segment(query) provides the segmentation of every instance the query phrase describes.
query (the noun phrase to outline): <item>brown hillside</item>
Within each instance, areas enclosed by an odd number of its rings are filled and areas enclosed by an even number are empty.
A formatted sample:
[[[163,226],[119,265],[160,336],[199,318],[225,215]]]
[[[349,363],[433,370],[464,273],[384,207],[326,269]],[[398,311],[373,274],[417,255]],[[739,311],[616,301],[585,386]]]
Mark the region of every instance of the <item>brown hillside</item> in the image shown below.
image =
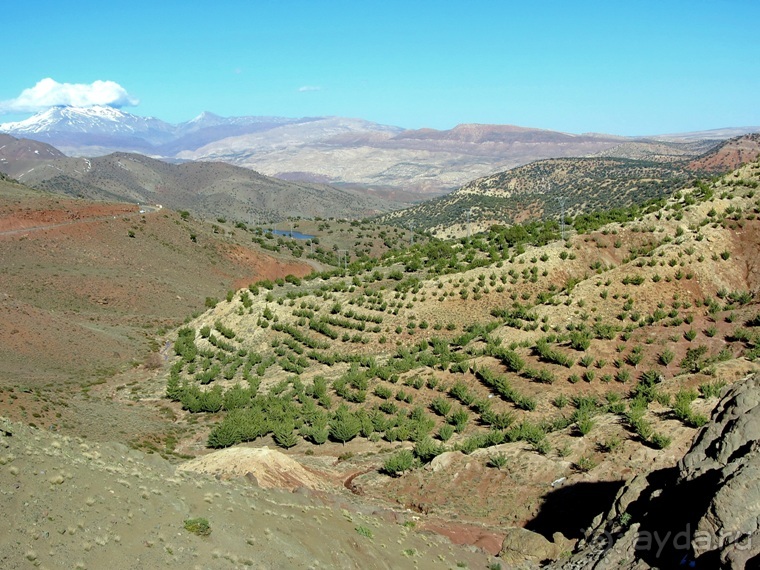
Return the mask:
[[[203,309],[206,296],[223,297],[226,291],[262,279],[272,279],[290,274],[303,275],[312,271],[312,266],[253,249],[250,240],[239,243],[234,235],[215,234],[210,227],[165,209],[152,208],[140,215],[137,206],[117,203],[98,203],[51,196],[8,182],[0,182],[0,251],[3,257],[0,278],[0,372],[4,384],[24,388],[20,399],[0,402],[0,414],[29,421],[47,424],[76,423],[80,418],[69,412],[27,402],[25,391],[51,385],[54,391],[77,391],[143,362],[151,349],[157,349],[154,338],[159,331],[176,326],[186,315]]]
[[[690,162],[689,167],[697,170],[701,170],[713,172],[724,172],[736,169],[742,165],[755,161],[760,155],[760,134],[756,133],[747,135],[726,141],[713,151],[704,156]]]
[[[265,176],[249,169],[216,162],[195,162],[172,164],[137,154],[120,153],[89,159],[85,158],[47,157],[27,153],[18,158],[0,162],[0,169],[28,186],[54,193],[97,200],[157,203],[176,210],[186,210],[201,218],[223,217],[247,223],[282,220],[290,216],[355,218],[393,210],[405,205],[395,199],[367,193],[361,190],[303,182],[290,182]]]

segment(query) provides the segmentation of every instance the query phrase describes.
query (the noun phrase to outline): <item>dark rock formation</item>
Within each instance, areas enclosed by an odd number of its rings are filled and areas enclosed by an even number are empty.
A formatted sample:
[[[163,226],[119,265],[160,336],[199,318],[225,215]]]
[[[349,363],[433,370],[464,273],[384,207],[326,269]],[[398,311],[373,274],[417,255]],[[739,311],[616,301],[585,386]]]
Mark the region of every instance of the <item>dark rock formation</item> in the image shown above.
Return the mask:
[[[571,558],[550,566],[556,569],[580,569],[715,568],[760,568],[760,411],[760,375],[755,375],[727,388],[709,423],[699,432],[691,448],[675,468],[656,471],[633,479],[619,492],[612,507],[606,516],[599,515]]]

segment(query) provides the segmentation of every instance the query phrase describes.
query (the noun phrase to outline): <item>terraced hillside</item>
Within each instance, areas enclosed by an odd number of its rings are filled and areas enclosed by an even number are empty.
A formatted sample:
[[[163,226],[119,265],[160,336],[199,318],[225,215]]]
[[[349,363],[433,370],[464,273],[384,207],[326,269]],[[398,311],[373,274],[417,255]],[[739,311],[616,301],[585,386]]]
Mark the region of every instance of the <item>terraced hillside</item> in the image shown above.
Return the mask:
[[[183,434],[176,449],[188,455],[244,443],[277,445],[311,469],[328,469],[322,458],[342,456],[337,468],[354,492],[395,502],[447,524],[468,521],[496,534],[514,524],[574,539],[626,476],[675,463],[717,400],[721,387],[755,370],[760,348],[760,269],[755,258],[760,237],[759,162],[754,162],[710,184],[701,183],[650,205],[576,217],[562,241],[555,222],[491,228],[488,233],[449,242],[434,241],[376,260],[356,261],[345,270],[240,290],[185,326],[174,336],[166,384],[152,384],[155,396],[168,396]],[[564,506],[575,518],[546,517],[555,485],[574,488],[576,498]],[[555,536],[558,549],[571,547]]]

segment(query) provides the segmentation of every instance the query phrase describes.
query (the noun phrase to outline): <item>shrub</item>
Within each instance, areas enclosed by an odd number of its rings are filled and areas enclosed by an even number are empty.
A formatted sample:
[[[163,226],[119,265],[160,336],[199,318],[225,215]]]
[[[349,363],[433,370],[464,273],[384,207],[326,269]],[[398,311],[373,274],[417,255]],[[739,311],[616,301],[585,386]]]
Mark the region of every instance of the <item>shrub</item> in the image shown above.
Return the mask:
[[[611,436],[603,442],[600,446],[604,452],[613,452],[619,448],[622,443],[622,441],[619,437],[615,436]]]
[[[575,464],[575,468],[579,471],[583,472],[587,472],[593,469],[598,464],[591,457],[587,456],[581,456]]]
[[[688,348],[686,354],[678,366],[687,372],[694,373],[699,372],[704,365],[703,358],[706,354],[708,350],[707,346],[702,345],[692,348]]]
[[[591,342],[591,337],[589,333],[575,330],[570,333],[570,346],[574,349],[579,351],[583,351],[587,350],[590,346]]]
[[[662,353],[659,354],[658,359],[660,363],[664,366],[668,366],[673,360],[675,355],[674,352],[666,348]]]
[[[445,451],[445,448],[431,439],[432,438],[426,436],[415,444],[414,455],[423,463],[427,463]]]
[[[635,368],[636,368],[643,358],[643,352],[635,350],[628,355],[627,354],[626,361],[627,363]]]
[[[430,406],[431,410],[440,416],[444,417],[448,415],[451,409],[452,405],[450,401],[442,397],[438,397],[431,402]]]
[[[503,349],[494,350],[493,356],[500,360],[511,372],[519,373],[523,368],[525,364],[523,359],[518,354],[511,350]]]
[[[188,531],[193,533],[199,536],[207,536],[211,534],[211,528],[208,520],[204,518],[193,518],[184,520],[184,528]]]
[[[554,399],[553,403],[557,408],[561,409],[565,407],[569,402],[569,400],[566,395],[560,394]]]
[[[453,435],[455,430],[453,426],[449,424],[445,424],[440,427],[437,435],[440,440],[444,442],[448,441]]]
[[[630,372],[627,370],[619,370],[616,374],[615,378],[617,382],[626,383],[630,378]]]
[[[717,381],[713,382],[706,382],[699,385],[699,390],[703,398],[718,397],[726,383],[725,381]]]
[[[500,471],[507,463],[507,457],[502,453],[497,453],[489,456],[487,463],[487,466],[499,469]]]
[[[469,391],[466,385],[462,381],[457,381],[448,391],[449,395],[458,400],[465,405],[469,405],[473,402],[475,397],[473,393]]]
[[[657,433],[653,433],[651,437],[651,442],[654,447],[658,449],[663,449],[668,447],[672,442],[672,438],[663,434]]]
[[[352,413],[348,409],[343,407],[337,410],[333,419],[330,423],[329,432],[330,437],[343,444],[357,436],[361,429],[361,421]]]
[[[401,450],[390,457],[385,461],[382,468],[382,472],[394,477],[398,476],[411,469],[414,465],[414,457],[411,451],[407,450]]]
[[[385,386],[379,385],[374,388],[374,394],[382,399],[386,400],[390,398],[392,394],[391,389]]]
[[[454,426],[456,433],[461,433],[465,429],[466,425],[469,420],[469,415],[467,411],[461,408],[447,418],[448,423]]]
[[[583,415],[577,422],[577,428],[580,434],[583,436],[587,435],[591,430],[595,424],[593,420],[587,415]]]

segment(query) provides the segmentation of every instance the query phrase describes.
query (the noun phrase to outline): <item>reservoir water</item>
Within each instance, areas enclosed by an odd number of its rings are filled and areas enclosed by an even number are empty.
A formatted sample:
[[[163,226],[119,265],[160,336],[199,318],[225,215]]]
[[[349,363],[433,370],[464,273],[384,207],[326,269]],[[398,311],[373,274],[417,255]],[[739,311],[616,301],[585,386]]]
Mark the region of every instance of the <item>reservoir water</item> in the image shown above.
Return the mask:
[[[297,231],[283,230],[276,229],[274,230],[270,229],[266,232],[270,232],[275,235],[297,239],[307,240],[315,237],[314,235],[304,234]]]

